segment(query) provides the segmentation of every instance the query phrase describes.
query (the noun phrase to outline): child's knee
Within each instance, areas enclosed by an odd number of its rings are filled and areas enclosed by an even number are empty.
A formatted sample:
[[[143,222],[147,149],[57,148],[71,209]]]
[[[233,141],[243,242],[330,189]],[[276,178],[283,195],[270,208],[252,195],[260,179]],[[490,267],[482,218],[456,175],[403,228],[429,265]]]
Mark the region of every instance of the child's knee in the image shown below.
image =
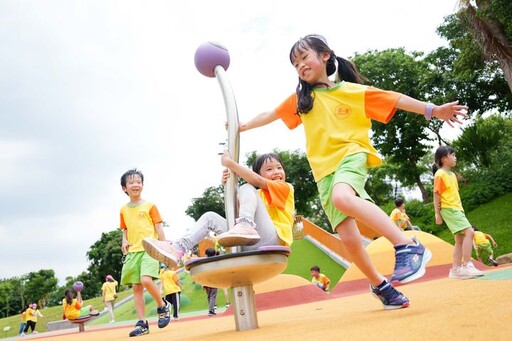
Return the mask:
[[[347,191],[339,190],[334,192],[333,193],[332,198],[332,202],[335,208],[343,212],[347,209],[351,207],[352,207],[354,198],[355,198],[355,195]]]

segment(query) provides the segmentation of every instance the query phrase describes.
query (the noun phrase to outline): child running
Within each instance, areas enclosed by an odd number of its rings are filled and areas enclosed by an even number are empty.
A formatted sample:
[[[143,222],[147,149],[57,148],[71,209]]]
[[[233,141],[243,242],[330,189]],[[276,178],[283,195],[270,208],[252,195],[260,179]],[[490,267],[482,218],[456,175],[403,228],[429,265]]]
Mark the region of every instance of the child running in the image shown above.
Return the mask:
[[[238,190],[239,216],[235,221],[235,225],[229,229],[225,218],[213,212],[206,212],[197,221],[187,234],[173,241],[161,241],[149,239],[143,239],[143,246],[149,255],[172,268],[180,261],[183,255],[207,236],[211,231],[219,235],[218,243],[225,247],[242,246],[242,250],[254,250],[261,246],[272,245],[278,245],[291,246],[293,239],[292,229],[294,217],[294,190],[292,185],[286,182],[285,170],[279,156],[273,153],[264,154],[257,157],[252,166],[252,170],[239,164],[232,159],[228,151],[225,151],[221,158],[222,165],[226,167],[222,177],[222,184],[226,183],[229,177],[229,171],[234,172],[246,181]]]
[[[152,296],[157,305],[158,327],[163,328],[167,326],[171,320],[170,311],[170,304],[163,301],[159,288],[152,279],[159,278],[159,263],[147,255],[142,246],[142,238],[159,239],[164,241],[165,237],[162,226],[162,220],[156,205],[141,198],[144,182],[144,176],[138,169],[131,169],[124,173],[121,178],[122,190],[129,196],[130,201],[121,208],[120,219],[120,227],[123,233],[122,242],[122,251],[125,256],[123,263],[121,278],[121,285],[132,285],[135,307],[138,320],[133,330],[129,333],[130,337],[149,334],[149,325],[145,317],[145,311],[144,288]]]
[[[431,258],[431,253],[415,238],[409,238],[393,224],[387,214],[374,204],[364,188],[368,168],[380,165],[382,161],[369,139],[372,118],[386,124],[393,116],[397,108],[424,115],[428,121],[432,116],[445,121],[450,125],[458,120],[457,115],[468,116],[461,111],[468,108],[453,102],[438,106],[420,101],[399,93],[377,89],[359,84],[362,78],[355,66],[350,61],[336,56],[323,37],[319,35],[309,35],[298,40],[291,49],[289,57],[299,76],[299,83],[295,92],[274,110],[261,113],[240,127],[241,132],[268,124],[280,118],[291,130],[303,123],[306,140],[306,152],[319,192],[322,204],[332,226],[351,255],[354,262],[370,281],[371,292],[380,299],[385,309],[397,309],[409,306],[409,300],[394,288],[382,274],[378,273],[361,241],[361,236],[356,223],[356,218],[387,238],[395,247],[395,268],[390,280],[405,283],[422,277],[427,263]],[[328,78],[337,71],[337,83]]]
[[[482,276],[484,273],[476,269],[471,261],[471,255],[473,244],[474,231],[472,226],[467,219],[464,212],[458,190],[458,183],[456,175],[450,169],[455,167],[457,160],[454,149],[449,146],[440,146],[435,153],[435,162],[433,166],[434,180],[434,204],[436,224],[441,225],[444,220],[450,231],[454,236],[455,241],[452,267],[449,272],[449,278],[460,279],[467,279]]]

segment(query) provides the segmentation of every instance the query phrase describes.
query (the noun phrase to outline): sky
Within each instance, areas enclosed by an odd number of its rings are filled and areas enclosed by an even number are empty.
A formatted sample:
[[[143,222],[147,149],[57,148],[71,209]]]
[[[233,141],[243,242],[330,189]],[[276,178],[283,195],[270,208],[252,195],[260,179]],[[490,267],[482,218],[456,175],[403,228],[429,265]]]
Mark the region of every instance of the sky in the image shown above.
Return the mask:
[[[319,3],[301,0],[290,2],[266,0],[253,1],[217,0],[176,1],[98,0],[0,0],[0,177],[4,181],[0,193],[0,279],[18,276],[42,269],[54,269],[61,286],[66,276],[75,276],[88,268],[86,252],[103,234],[119,227],[119,208],[129,200],[120,188],[120,177],[127,169],[138,167],[145,175],[144,199],[155,202],[163,218],[170,225],[164,229],[167,239],[175,238],[194,223],[184,211],[206,188],[219,185],[222,170],[219,153],[226,138],[224,102],[217,79],[204,77],[194,68],[194,55],[197,47],[208,41],[220,43],[229,50],[231,61],[227,74],[235,95],[240,121],[246,121],[262,111],[273,109],[295,90],[297,75],[288,60],[289,49],[298,38],[311,33],[323,34],[337,55],[345,57],[368,51],[402,47],[409,51],[429,52],[448,43],[435,33],[444,17],[456,11],[457,0],[328,1]],[[288,130],[281,121],[271,125],[241,134],[241,163],[248,152],[279,150],[305,150],[302,129]]]

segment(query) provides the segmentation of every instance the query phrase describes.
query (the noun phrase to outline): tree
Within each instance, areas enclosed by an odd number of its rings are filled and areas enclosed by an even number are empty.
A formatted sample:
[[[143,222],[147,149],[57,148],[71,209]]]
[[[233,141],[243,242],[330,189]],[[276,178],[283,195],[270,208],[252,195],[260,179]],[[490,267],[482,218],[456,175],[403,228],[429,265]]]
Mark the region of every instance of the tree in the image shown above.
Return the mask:
[[[87,259],[91,262],[88,268],[89,274],[83,273],[76,278],[83,282],[85,288],[83,294],[87,297],[89,292],[92,295],[98,295],[101,289],[101,285],[104,281],[106,275],[109,274],[119,279],[121,277],[122,261],[123,256],[121,250],[122,232],[120,229],[116,229],[109,232],[102,233],[100,239],[94,243],[86,253]]]
[[[372,122],[372,139],[376,148],[381,154],[385,156],[388,163],[394,166],[395,175],[400,181],[404,187],[411,187],[415,185],[420,189],[424,203],[428,202],[430,197],[420,177],[428,170],[420,165],[421,158],[427,155],[431,147],[428,143],[432,139],[427,132],[428,123],[421,115],[414,115],[398,110],[390,124],[385,124],[377,122]],[[369,84],[384,89],[393,90],[418,99],[425,99],[426,94],[421,85],[427,69],[427,65],[424,61],[422,53],[418,52],[406,53],[403,48],[380,51],[369,51],[363,54],[356,54],[353,59],[363,76],[367,79]]]
[[[37,302],[42,306],[46,306],[46,301],[48,297],[57,287],[58,280],[55,276],[54,270],[50,269],[43,269],[36,272],[30,272],[26,277],[26,281],[24,285],[24,289],[25,295],[27,302]]]
[[[0,313],[3,314],[3,317],[6,317],[10,315],[12,295],[11,294],[13,290],[12,284],[7,280],[1,280],[0,283],[0,307],[3,307],[0,309]]]
[[[493,115],[485,119],[481,117],[477,118],[473,124],[463,129],[462,134],[452,144],[457,153],[458,158],[462,164],[466,164],[473,167],[480,168],[489,168],[492,166],[493,154],[502,144],[505,140],[512,137],[512,121],[499,115]]]
[[[222,216],[225,216],[224,196],[224,187],[220,185],[216,187],[210,187],[206,189],[203,193],[202,197],[192,199],[192,204],[186,209],[185,213],[196,221],[206,212],[211,211],[215,212]]]
[[[512,93],[512,6],[510,0],[478,0],[474,1],[466,0],[461,0],[458,15],[463,24],[479,47],[477,53],[481,54],[482,58],[488,61],[495,61],[499,64],[509,88]]]

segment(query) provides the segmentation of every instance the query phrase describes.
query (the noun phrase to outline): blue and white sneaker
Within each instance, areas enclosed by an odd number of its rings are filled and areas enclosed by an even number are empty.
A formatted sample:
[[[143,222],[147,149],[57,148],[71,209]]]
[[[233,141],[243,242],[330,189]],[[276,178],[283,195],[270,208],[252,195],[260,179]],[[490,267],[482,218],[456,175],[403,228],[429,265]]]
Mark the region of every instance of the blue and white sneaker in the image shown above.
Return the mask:
[[[149,334],[149,326],[147,321],[140,320],[136,323],[135,328],[129,334],[130,337],[140,336]]]
[[[170,308],[171,306],[169,302],[165,301],[164,302],[165,306],[159,307],[157,309],[157,314],[159,315],[158,320],[158,326],[159,328],[163,328],[167,326],[171,321],[171,317]]]
[[[413,238],[414,244],[400,245],[395,246],[395,266],[394,271],[391,277],[391,282],[407,283],[420,278],[425,274],[427,263],[432,259],[432,253],[426,248],[414,237]]]
[[[372,285],[370,285],[370,290],[373,295],[381,301],[385,310],[391,310],[405,308],[409,306],[409,300],[403,294],[398,291],[385,279],[379,286],[375,287]]]

